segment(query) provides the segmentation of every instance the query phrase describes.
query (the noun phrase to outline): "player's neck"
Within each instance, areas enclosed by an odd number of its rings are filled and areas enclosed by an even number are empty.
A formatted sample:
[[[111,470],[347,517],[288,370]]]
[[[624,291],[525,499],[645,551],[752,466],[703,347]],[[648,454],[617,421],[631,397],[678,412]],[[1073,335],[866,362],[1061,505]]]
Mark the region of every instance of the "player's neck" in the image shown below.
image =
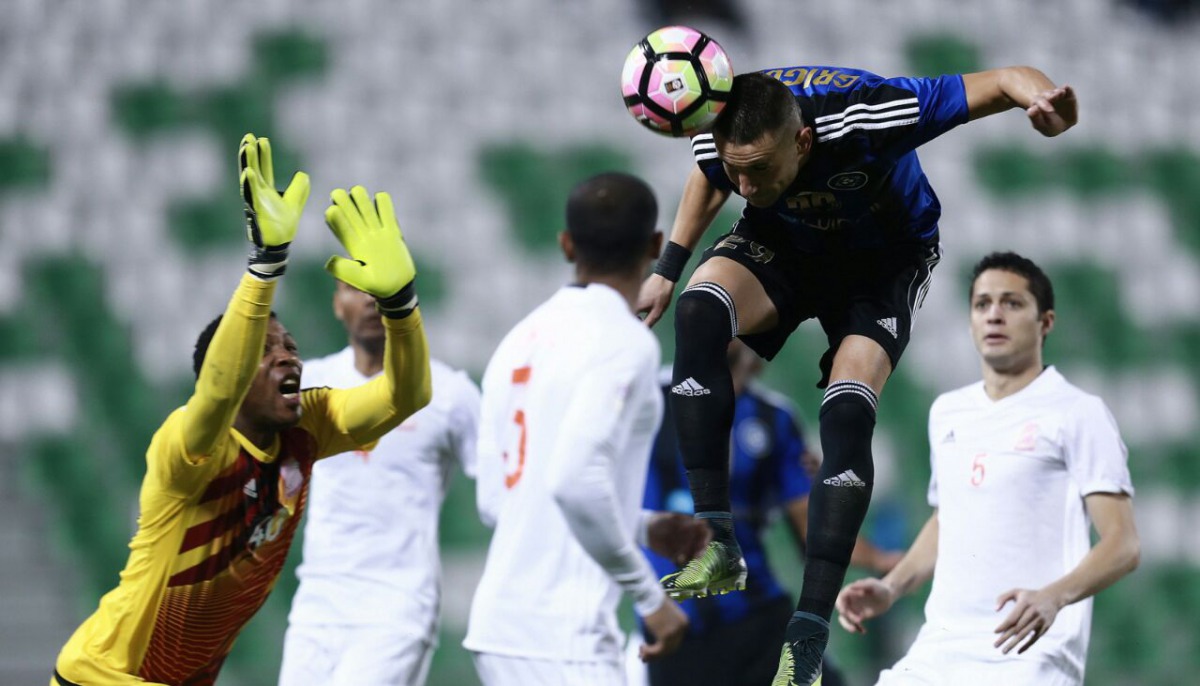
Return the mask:
[[[274,428],[265,428],[257,426],[247,418],[239,413],[234,420],[233,426],[238,432],[255,446],[265,452],[271,452],[275,445],[280,431]]]
[[[355,341],[351,341],[351,346],[354,356],[354,365],[356,370],[365,377],[370,378],[382,371],[384,350],[381,348],[376,350],[374,346],[365,346]]]
[[[631,312],[635,310],[642,279],[641,274],[632,272],[627,274],[613,273],[598,273],[578,265],[575,271],[575,283],[580,285],[597,284],[607,285],[617,291],[626,301]]]
[[[1030,384],[1042,373],[1044,366],[1040,355],[1033,358],[1028,365],[1000,370],[985,363],[982,365],[983,373],[984,389],[990,400],[997,401],[1015,394],[1022,390]]]

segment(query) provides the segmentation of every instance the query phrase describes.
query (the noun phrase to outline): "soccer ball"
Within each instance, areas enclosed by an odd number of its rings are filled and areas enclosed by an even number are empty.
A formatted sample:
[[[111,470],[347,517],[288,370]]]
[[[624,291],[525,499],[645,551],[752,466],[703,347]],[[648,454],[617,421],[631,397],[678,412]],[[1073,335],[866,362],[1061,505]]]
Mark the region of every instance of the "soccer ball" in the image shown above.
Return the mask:
[[[622,74],[622,91],[625,105],[634,118],[652,131],[675,137],[689,137],[709,127],[723,108],[732,85],[733,73],[729,57],[718,44],[702,32],[685,26],[668,26],[652,32],[636,44],[626,58]]]

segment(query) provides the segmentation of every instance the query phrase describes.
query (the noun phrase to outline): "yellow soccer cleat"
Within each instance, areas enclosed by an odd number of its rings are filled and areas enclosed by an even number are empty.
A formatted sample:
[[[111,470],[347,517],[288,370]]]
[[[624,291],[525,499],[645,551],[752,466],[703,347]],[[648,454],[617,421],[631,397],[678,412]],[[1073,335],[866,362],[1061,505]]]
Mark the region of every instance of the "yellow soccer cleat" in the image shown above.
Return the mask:
[[[729,546],[723,542],[714,540],[710,542],[700,557],[693,559],[681,570],[663,577],[661,583],[668,596],[676,600],[692,598],[702,598],[712,594],[722,594],[746,589],[747,568],[738,548]]]

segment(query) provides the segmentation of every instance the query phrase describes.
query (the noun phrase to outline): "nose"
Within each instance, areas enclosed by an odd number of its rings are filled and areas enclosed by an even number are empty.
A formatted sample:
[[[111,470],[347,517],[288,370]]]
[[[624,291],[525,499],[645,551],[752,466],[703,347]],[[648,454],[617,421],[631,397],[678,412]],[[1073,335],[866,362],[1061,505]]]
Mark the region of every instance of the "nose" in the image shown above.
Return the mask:
[[[999,323],[1003,321],[1003,311],[1001,306],[999,303],[995,303],[987,307],[986,318],[989,323]]]
[[[738,179],[739,192],[744,197],[748,197],[754,194],[757,189],[750,179],[747,174],[739,174]]]
[[[275,364],[282,366],[290,366],[298,369],[302,369],[302,363],[297,352],[289,350],[285,348],[281,348],[276,353],[275,358]]]

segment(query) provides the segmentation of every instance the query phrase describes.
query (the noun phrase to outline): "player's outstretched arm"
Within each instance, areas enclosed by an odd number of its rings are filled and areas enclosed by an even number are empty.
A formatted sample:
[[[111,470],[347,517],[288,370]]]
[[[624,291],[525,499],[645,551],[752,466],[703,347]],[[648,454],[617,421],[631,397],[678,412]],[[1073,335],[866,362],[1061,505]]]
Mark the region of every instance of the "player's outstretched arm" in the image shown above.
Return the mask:
[[[386,330],[386,342],[383,374],[369,382],[346,392],[339,403],[334,404],[336,426],[362,444],[376,440],[428,403],[432,395],[429,354],[415,290],[416,268],[397,221],[390,195],[378,192],[373,201],[364,187],[355,185],[348,193],[342,189],[333,190],[325,218],[328,225],[350,257],[332,256],[324,267],[335,278],[374,296]]]
[[[1067,85],[1057,86],[1040,70],[1026,66],[1016,66],[963,75],[970,119],[976,119],[1018,107],[1024,109],[1034,129],[1048,137],[1057,136],[1076,124],[1078,120],[1078,103],[1073,89]]]
[[[897,599],[911,592],[932,578],[937,555],[938,517],[936,511],[925,524],[910,548],[890,572],[881,579],[869,578],[858,580],[843,588],[836,599],[839,622],[844,629],[852,633],[866,634],[865,621],[881,615],[888,611]]]
[[[643,282],[639,295],[636,312],[645,314],[644,321],[649,326],[653,326],[670,306],[675,286],[680,279],[685,265],[705,232],[729,196],[728,192],[714,188],[699,168],[694,168],[687,180],[669,239],[655,268],[655,272]]]
[[[263,351],[275,284],[286,268],[288,248],[295,235],[309,192],[309,178],[304,172],[297,172],[283,194],[276,190],[269,139],[246,134],[241,141],[238,154],[240,186],[244,202],[248,239],[252,245],[246,274],[230,302],[211,342],[199,373],[195,392],[188,403],[183,432],[185,448],[190,456],[210,455],[217,441],[226,436],[257,370]]]
[[[1011,602],[1015,604],[995,631],[998,637],[993,645],[1006,654],[1019,645],[1018,653],[1023,653],[1048,631],[1061,608],[1094,595],[1134,570],[1139,563],[1140,545],[1135,524],[1131,497],[1124,494],[1094,493],[1085,497],[1087,510],[1099,535],[1098,542],[1071,572],[1041,589],[1012,589],[1000,595],[997,601],[998,612]]]

